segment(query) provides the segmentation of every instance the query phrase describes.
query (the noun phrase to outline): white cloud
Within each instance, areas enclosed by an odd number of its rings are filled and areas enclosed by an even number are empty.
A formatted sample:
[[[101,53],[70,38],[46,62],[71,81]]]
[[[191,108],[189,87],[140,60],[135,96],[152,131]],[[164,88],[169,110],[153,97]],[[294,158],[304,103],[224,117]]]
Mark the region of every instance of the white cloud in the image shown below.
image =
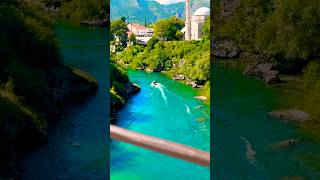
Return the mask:
[[[181,2],[185,2],[185,0],[154,0],[160,3],[161,4],[172,4]]]

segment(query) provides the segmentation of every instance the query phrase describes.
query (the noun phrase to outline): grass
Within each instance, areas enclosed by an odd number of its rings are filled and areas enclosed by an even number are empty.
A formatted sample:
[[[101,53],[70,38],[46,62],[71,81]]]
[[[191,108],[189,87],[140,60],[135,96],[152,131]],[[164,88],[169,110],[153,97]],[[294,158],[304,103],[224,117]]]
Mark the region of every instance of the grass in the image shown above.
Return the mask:
[[[38,113],[34,111],[22,104],[19,97],[15,94],[13,88],[14,90],[13,80],[11,79],[4,84],[5,85],[0,85],[0,98],[1,96],[3,102],[8,101],[3,105],[6,106],[10,106],[12,110],[12,111],[8,108],[4,108],[8,110],[8,114],[10,117],[10,112],[12,112],[12,116],[15,116],[21,114],[21,117],[25,116],[31,118],[33,123],[40,129],[46,128],[47,124],[44,118]],[[15,120],[16,124],[18,121],[20,122],[21,120]],[[4,116],[0,116],[1,117],[6,117]],[[15,119],[14,117],[13,120]]]
[[[83,78],[90,83],[92,83],[96,85],[98,85],[98,83],[96,79],[88,73],[80,70],[76,68],[72,68],[72,72],[76,75]]]

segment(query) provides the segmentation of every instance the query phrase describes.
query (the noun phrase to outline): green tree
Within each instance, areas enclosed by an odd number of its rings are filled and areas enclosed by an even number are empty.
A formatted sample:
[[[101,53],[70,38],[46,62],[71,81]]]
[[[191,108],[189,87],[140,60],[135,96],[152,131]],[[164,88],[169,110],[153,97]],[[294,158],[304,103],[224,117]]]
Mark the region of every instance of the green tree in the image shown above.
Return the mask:
[[[318,83],[320,83],[320,62],[316,61],[313,61],[308,64],[308,65],[304,70],[304,81],[307,88],[311,89],[315,89],[315,85]]]
[[[84,20],[94,20],[98,18],[107,18],[106,15],[105,10],[106,12],[106,7],[102,5],[104,5],[104,0],[61,0],[63,1],[62,5],[60,9],[60,14],[65,18],[71,19],[72,20],[76,22],[80,22]],[[57,0],[46,0],[49,1],[59,1]]]
[[[207,17],[204,24],[202,29],[202,33],[204,37],[209,37],[210,33],[210,17]]]
[[[311,59],[320,55],[320,28],[319,24],[320,14],[320,4],[318,0],[307,0],[303,1],[295,0],[273,0],[275,9],[269,18],[262,25],[257,34],[257,46],[263,50],[267,54],[271,56],[288,59],[299,59],[306,60]]]
[[[242,0],[239,5],[236,9],[234,14],[224,25],[219,28],[217,33],[222,37],[235,40],[244,50],[251,53],[255,53],[255,48],[256,34],[259,27],[264,21],[269,14],[270,8],[272,5],[271,0]]]
[[[153,25],[155,36],[156,36],[161,39],[170,41],[173,40],[179,40],[180,36],[181,35],[177,34],[177,31],[180,31],[184,26],[184,22],[176,17],[172,17],[168,19],[164,19],[157,22]]]
[[[147,42],[147,50],[151,50],[154,49],[155,44],[159,42],[158,38],[154,36]]]
[[[127,32],[128,28],[127,30],[127,24],[123,21],[120,19],[118,20],[116,20],[111,22],[110,31],[111,35],[111,39],[115,39],[113,38],[118,37],[121,44],[124,45],[126,44],[128,37]]]
[[[133,34],[131,34],[128,39],[130,41],[128,42],[132,42],[135,46],[136,42],[136,36]]]

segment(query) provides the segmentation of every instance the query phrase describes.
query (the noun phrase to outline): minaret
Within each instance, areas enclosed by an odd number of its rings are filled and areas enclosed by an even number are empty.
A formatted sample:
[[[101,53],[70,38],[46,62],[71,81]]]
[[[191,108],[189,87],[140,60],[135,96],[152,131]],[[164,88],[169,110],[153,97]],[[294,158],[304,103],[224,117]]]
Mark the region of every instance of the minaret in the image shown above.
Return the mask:
[[[191,26],[190,17],[191,19],[190,14],[190,0],[186,0],[186,8],[185,12],[186,12],[185,29],[186,30],[185,33],[185,39],[186,41],[191,40]]]

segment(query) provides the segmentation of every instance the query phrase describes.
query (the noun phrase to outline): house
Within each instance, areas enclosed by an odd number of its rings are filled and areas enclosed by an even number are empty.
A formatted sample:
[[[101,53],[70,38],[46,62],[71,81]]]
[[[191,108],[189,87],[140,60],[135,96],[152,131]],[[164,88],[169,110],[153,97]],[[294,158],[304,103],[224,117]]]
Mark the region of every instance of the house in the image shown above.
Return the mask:
[[[133,34],[134,35],[136,36],[137,43],[140,44],[146,45],[148,41],[149,40],[151,39],[154,33],[152,28],[150,28],[134,23],[128,23],[127,27],[129,31],[128,33],[127,31],[128,37]]]

